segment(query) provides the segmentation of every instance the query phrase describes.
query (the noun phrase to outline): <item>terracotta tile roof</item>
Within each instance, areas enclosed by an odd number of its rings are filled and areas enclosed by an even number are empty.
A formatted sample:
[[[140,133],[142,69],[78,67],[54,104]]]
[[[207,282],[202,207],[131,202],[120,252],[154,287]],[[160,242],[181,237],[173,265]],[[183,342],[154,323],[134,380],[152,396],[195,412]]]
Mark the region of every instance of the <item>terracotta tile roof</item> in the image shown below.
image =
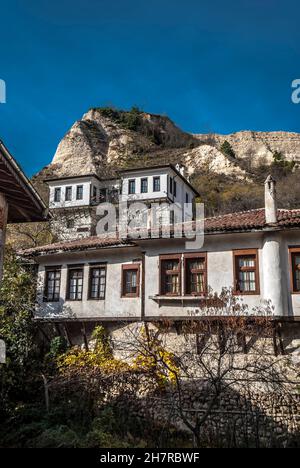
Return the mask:
[[[83,238],[70,241],[60,242],[37,247],[24,250],[19,252],[20,255],[25,256],[35,256],[33,255],[52,253],[62,251],[77,251],[90,249],[97,248],[102,248],[117,247],[135,245],[129,240],[125,240],[114,238],[109,238],[107,237],[103,238],[96,236],[91,237]]]
[[[257,209],[242,212],[238,212],[209,218],[206,218],[204,222],[205,229],[205,233],[222,232],[226,233],[235,232],[242,232],[254,230],[261,230],[270,227],[266,223],[265,218],[265,209]],[[113,237],[110,238],[93,236],[91,237],[64,242],[61,242],[25,250],[19,253],[23,256],[31,256],[62,251],[76,251],[89,249],[128,246],[134,246],[136,241],[128,239],[124,240]],[[280,209],[278,212],[278,223],[271,227],[286,229],[296,227],[300,227],[300,210],[290,210]],[[184,223],[185,231],[195,230],[195,222]],[[150,238],[146,235],[144,238]]]
[[[259,230],[268,227],[265,218],[265,210],[264,208],[258,209],[222,215],[205,219],[205,231],[207,233],[216,231],[218,232],[223,231],[227,232],[234,231],[240,231]],[[288,227],[300,227],[300,210],[294,210],[278,209],[278,222],[275,226],[281,228]]]

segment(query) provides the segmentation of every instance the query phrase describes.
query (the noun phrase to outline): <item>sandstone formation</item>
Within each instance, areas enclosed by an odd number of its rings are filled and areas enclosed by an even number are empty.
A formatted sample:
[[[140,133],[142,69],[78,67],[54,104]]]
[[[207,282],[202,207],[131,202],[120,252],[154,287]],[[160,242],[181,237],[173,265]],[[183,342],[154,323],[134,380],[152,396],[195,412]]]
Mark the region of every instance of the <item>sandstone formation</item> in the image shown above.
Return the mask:
[[[179,129],[168,117],[141,112],[137,109],[128,112],[96,108],[90,110],[79,120],[74,124],[61,141],[51,163],[37,175],[36,181],[40,182],[43,178],[51,176],[67,176],[96,173],[102,176],[112,175],[121,167],[155,165],[170,162],[174,163],[179,162],[185,164],[189,175],[206,171],[239,179],[251,179],[251,169],[261,164],[269,164],[273,162],[274,153],[279,151],[286,160],[300,161],[300,134],[285,132],[262,132],[242,131],[228,135],[210,134],[189,134]],[[220,151],[222,143],[227,140],[235,153],[235,157],[231,157]]]

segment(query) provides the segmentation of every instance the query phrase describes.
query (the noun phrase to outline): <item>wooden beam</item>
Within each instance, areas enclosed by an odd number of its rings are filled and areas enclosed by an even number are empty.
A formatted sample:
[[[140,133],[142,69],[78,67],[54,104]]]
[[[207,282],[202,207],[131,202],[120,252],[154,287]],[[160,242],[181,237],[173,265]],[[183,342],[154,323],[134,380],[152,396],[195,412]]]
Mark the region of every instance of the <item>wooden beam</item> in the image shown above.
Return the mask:
[[[86,331],[85,324],[86,323],[82,322],[81,332],[82,332],[84,342],[85,350],[88,351],[89,351],[89,349],[87,337]]]

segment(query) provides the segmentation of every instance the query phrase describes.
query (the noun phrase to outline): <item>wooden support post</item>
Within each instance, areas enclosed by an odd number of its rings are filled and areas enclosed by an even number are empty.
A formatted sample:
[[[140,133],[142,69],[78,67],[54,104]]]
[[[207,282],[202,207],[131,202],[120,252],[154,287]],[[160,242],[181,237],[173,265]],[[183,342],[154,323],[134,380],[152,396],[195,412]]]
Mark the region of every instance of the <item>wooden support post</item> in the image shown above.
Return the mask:
[[[82,322],[82,326],[81,330],[83,337],[84,344],[86,352],[87,351],[89,351],[88,341],[86,331],[85,324],[86,323]]]
[[[69,347],[72,347],[72,343],[68,328],[67,323],[64,323],[63,325],[66,339]]]
[[[278,351],[277,338],[277,325],[276,321],[273,325],[273,343],[274,351],[274,355],[277,357],[279,353]]]

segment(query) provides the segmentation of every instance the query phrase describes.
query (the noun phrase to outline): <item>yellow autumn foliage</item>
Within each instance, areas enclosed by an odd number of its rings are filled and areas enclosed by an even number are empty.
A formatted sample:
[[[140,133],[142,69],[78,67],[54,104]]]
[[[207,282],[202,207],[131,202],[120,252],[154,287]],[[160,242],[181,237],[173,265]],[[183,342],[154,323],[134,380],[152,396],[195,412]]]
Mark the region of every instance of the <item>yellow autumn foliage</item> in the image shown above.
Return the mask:
[[[139,339],[139,351],[136,356],[130,364],[118,359],[114,358],[113,353],[108,336],[104,327],[100,326],[95,328],[93,335],[95,342],[93,350],[85,350],[75,346],[57,358],[57,366],[62,373],[72,370],[79,370],[84,368],[95,369],[100,369],[106,373],[116,373],[128,371],[139,372],[142,374],[149,374],[155,378],[160,388],[168,383],[175,383],[176,377],[179,371],[176,365],[173,354],[165,350],[160,341],[150,332],[146,333],[146,329],[142,328]]]

